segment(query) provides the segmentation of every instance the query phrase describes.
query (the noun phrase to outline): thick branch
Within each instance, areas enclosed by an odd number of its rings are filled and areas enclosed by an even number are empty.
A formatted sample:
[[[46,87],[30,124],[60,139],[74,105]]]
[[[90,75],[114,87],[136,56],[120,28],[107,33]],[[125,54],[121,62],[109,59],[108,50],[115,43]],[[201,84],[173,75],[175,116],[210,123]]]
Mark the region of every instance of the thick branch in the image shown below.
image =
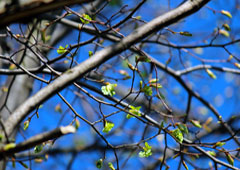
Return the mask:
[[[14,128],[32,111],[39,105],[59,91],[63,89],[78,78],[81,77],[88,72],[92,70],[114,56],[115,55],[120,53],[133,45],[154,32],[176,22],[181,19],[195,12],[205,5],[210,0],[197,0],[193,1],[188,1],[182,5],[175,9],[163,15],[156,18],[150,22],[144,25],[138,29],[128,36],[124,38],[118,43],[110,46],[98,52],[93,56],[72,69],[72,70],[68,72],[63,74],[52,83],[41,90],[30,98],[15,111],[8,119],[5,124],[7,134],[11,134]]]

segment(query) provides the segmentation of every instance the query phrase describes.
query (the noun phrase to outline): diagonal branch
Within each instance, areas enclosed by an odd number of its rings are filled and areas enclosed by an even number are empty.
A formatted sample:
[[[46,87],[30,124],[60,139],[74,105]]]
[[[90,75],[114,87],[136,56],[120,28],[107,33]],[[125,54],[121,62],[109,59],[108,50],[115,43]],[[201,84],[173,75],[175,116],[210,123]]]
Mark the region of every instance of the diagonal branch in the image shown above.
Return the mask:
[[[110,46],[96,53],[95,55],[81,63],[69,71],[63,74],[52,83],[47,86],[31,97],[23,104],[17,108],[5,123],[6,130],[8,135],[11,134],[15,127],[32,111],[39,105],[64,88],[73,82],[78,78],[81,77],[88,72],[92,70],[103,63],[111,58],[115,55],[120,53],[129,48],[154,32],[176,22],[193,13],[197,11],[211,0],[198,0],[190,1],[190,0],[182,5],[154,19],[150,22],[144,25],[132,33],[128,36],[122,39],[120,42]]]

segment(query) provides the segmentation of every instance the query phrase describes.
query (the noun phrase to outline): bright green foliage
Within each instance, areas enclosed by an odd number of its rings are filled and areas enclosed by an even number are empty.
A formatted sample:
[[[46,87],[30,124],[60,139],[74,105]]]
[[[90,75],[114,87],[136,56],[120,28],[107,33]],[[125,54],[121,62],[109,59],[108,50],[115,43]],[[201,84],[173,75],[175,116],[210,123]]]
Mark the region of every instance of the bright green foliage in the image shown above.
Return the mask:
[[[116,94],[115,91],[114,87],[118,86],[116,85],[118,84],[109,84],[105,86],[102,86],[101,88],[102,92],[104,95],[108,95],[112,96]]]
[[[28,120],[27,119],[24,123],[24,130],[26,130],[29,126],[30,121]]]
[[[176,138],[178,142],[182,143],[183,141],[183,135],[180,129],[176,128],[178,129],[176,129],[172,131],[172,135]]]
[[[213,151],[209,151],[206,153],[210,154],[210,155],[215,157],[216,155],[217,154]]]
[[[75,127],[77,131],[80,126],[80,123],[78,119],[76,119],[75,122]]]
[[[68,51],[67,50],[68,45],[67,45],[64,47],[62,47],[61,44],[57,50],[57,53],[59,54],[63,54]]]
[[[199,121],[195,120],[190,120],[190,121],[195,127],[202,128],[202,127]]]
[[[81,22],[84,24],[89,24],[89,21],[92,21],[92,18],[88,15],[86,14],[82,14],[82,17],[84,18],[80,18]]]
[[[4,137],[4,135],[2,134],[0,134],[0,142],[2,142]]]
[[[14,143],[10,143],[6,144],[3,148],[4,151],[6,151],[16,147],[16,144]]]
[[[221,10],[221,13],[226,16],[230,18],[232,18],[232,16],[230,12],[225,10]]]
[[[103,165],[103,161],[104,160],[100,159],[96,162],[96,167],[99,169],[101,169]]]
[[[38,153],[42,151],[43,147],[43,145],[41,144],[39,145],[38,145],[34,147],[34,153]]]
[[[114,123],[108,122],[106,120],[105,126],[102,131],[102,132],[107,133],[110,131],[112,131],[110,130],[114,127]]]
[[[184,32],[180,32],[180,35],[187,36],[192,36],[192,34],[187,31],[182,31]]]
[[[224,37],[229,37],[230,36],[229,32],[223,29],[220,29],[219,32],[219,34],[226,36]]]
[[[141,91],[143,92],[148,96],[152,96],[153,91],[152,93],[152,87],[148,86],[144,86]]]
[[[146,141],[145,143],[145,147],[143,147],[143,151],[140,151],[139,153],[139,157],[148,157],[152,155],[151,147],[152,148]]]
[[[207,69],[206,70],[207,73],[211,78],[216,79],[217,77],[216,76],[211,70]]]
[[[227,152],[225,152],[225,154],[227,158],[228,163],[232,165],[233,167],[234,163],[234,160],[231,155],[232,154],[230,154]]]
[[[221,147],[227,143],[223,142],[219,142],[221,141],[217,142],[214,146],[215,147]]]
[[[187,124],[178,123],[176,124],[183,134],[188,134],[188,129],[186,125]]]
[[[110,162],[109,161],[108,165],[111,170],[115,170],[115,169],[112,163]]]
[[[141,106],[135,107],[130,105],[130,107],[129,105],[130,109],[129,112],[137,116],[141,116],[141,111],[140,113]],[[129,119],[132,117],[135,117],[129,114],[127,114],[126,118]]]
[[[89,55],[90,58],[93,54],[93,52],[92,51],[88,51]]]

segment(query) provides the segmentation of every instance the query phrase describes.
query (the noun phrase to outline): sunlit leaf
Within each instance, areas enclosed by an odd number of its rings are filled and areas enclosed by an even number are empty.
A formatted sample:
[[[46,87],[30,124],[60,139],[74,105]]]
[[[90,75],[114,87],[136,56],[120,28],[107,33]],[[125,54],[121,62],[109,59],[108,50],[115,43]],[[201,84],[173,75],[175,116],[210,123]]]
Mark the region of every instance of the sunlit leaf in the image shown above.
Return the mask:
[[[102,86],[101,88],[102,92],[104,95],[108,95],[112,96],[116,94],[115,89],[114,88],[118,85],[116,84],[109,84],[111,83],[107,84],[106,86]]]
[[[10,63],[9,70],[14,70],[16,67],[16,65],[12,63],[11,65]]]
[[[223,142],[220,142],[220,141],[216,143],[213,147],[221,147],[227,143]]]
[[[58,49],[57,48],[57,53],[59,54],[63,54],[68,51],[67,50],[68,45],[67,45],[64,47],[60,45]]]
[[[144,86],[141,90],[143,92],[148,96],[152,96],[153,91],[152,93],[152,87],[148,86]]]
[[[177,123],[178,128],[180,129],[182,133],[187,134],[188,134],[188,129],[186,125],[187,124]]]
[[[234,65],[238,68],[240,68],[240,64],[235,62]]]
[[[137,116],[141,116],[141,111],[140,113],[141,106],[135,107],[130,105],[130,107],[129,105],[130,109],[129,112]],[[129,119],[133,117],[135,117],[129,114],[127,114],[126,118]]]
[[[183,135],[180,129],[176,128],[178,129],[173,130],[171,133],[177,140],[178,142],[182,143],[183,141]]]
[[[202,128],[202,127],[199,121],[195,120],[190,120],[190,121],[195,127]]]
[[[217,77],[216,76],[211,70],[207,69],[206,70],[207,73],[211,78],[216,79]]]
[[[24,130],[26,130],[29,126],[30,121],[28,120],[27,119],[24,123]]]
[[[217,154],[213,151],[207,151],[208,155],[209,153],[210,155],[215,157],[216,155]]]
[[[234,160],[231,155],[232,154],[230,154],[227,152],[225,152],[225,154],[227,158],[228,163],[232,165],[233,167],[234,163]]]
[[[89,57],[93,56],[93,52],[92,51],[88,51]]]
[[[8,150],[16,147],[16,144],[14,143],[9,143],[5,145],[4,144],[3,150],[6,151]]]
[[[75,119],[75,125],[76,131],[80,126],[80,121],[77,119]]]
[[[84,24],[89,24],[89,21],[92,21],[92,19],[89,15],[85,14],[82,14],[82,18],[80,18],[81,22]]]
[[[226,36],[224,37],[229,37],[230,35],[228,31],[221,29],[219,30],[219,34]]]
[[[143,147],[143,151],[140,151],[139,153],[139,157],[143,158],[144,157],[148,157],[152,155],[151,147],[152,148],[146,141],[145,143],[145,147]]]
[[[107,133],[112,130],[113,126],[114,128],[114,123],[108,122],[106,120],[105,125],[105,126],[102,131],[102,132]]]
[[[113,165],[110,161],[108,164],[108,166],[111,170],[115,170],[114,166]]]
[[[221,10],[221,13],[226,16],[230,18],[232,18],[232,16],[230,12],[225,10]]]

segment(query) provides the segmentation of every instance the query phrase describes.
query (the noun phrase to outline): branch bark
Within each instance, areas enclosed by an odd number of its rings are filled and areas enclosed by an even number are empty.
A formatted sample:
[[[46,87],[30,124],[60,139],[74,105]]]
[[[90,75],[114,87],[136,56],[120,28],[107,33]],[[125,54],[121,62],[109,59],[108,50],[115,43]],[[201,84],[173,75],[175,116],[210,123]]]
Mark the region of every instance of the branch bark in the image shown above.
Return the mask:
[[[11,134],[15,127],[32,111],[39,105],[58,92],[63,89],[78,78],[81,77],[88,72],[92,70],[114,56],[129,48],[134,44],[137,43],[154,32],[178,21],[189,15],[194,13],[211,0],[200,0],[190,1],[190,0],[185,3],[169,12],[152,20],[152,21],[144,25],[132,33],[128,36],[122,39],[120,42],[110,46],[96,53],[95,55],[81,63],[70,71],[63,74],[52,83],[47,86],[31,97],[24,103],[16,109],[13,113],[8,119],[5,124],[6,130],[8,135]]]

